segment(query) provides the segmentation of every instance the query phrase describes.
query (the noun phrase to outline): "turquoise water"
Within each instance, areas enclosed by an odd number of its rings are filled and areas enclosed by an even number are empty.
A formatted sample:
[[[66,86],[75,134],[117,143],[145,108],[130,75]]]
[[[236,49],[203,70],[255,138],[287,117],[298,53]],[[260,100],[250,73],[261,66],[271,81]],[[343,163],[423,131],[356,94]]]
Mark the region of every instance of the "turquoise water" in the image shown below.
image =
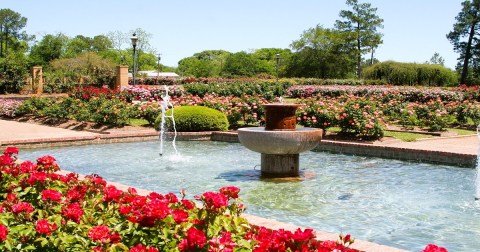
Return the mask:
[[[241,187],[241,195],[248,209],[248,213],[285,222],[335,233],[349,233],[356,238],[412,251],[421,251],[428,243],[435,243],[452,251],[477,251],[480,246],[480,202],[474,200],[474,189],[475,169],[407,162],[403,161],[317,152],[308,152],[300,155],[301,171],[312,178],[299,181],[284,181],[261,179],[259,175],[260,154],[248,150],[239,144],[216,142],[177,142],[177,148],[182,157],[173,156],[174,151],[167,143],[164,147],[164,156],[159,156],[159,142],[146,142],[81,146],[21,151],[20,159],[33,160],[44,155],[54,156],[62,169],[84,174],[97,173],[107,180],[163,193],[172,192],[176,193],[185,188],[190,198],[201,193],[228,185]]]

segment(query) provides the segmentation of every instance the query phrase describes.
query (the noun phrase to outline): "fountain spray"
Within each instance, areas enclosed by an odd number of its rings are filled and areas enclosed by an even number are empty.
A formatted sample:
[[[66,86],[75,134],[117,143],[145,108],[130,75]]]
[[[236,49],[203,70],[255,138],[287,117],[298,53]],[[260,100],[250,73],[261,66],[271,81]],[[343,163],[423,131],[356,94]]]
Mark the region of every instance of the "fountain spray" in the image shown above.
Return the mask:
[[[160,105],[161,107],[161,113],[160,134],[160,156],[164,155],[163,154],[163,143],[165,128],[165,119],[167,118],[171,118],[174,131],[174,135],[172,143],[173,147],[175,151],[175,155],[178,155],[178,151],[177,151],[175,142],[177,134],[176,129],[174,115],[174,109],[173,105],[170,101],[170,97],[168,93],[168,88],[165,84],[165,95],[160,97],[163,99]],[[171,115],[167,116],[165,111],[171,108]]]
[[[475,181],[475,200],[480,200],[480,167],[480,163],[477,156],[476,178]],[[480,123],[477,127],[477,136],[479,139],[480,141]],[[480,145],[479,147],[478,156],[480,156]]]

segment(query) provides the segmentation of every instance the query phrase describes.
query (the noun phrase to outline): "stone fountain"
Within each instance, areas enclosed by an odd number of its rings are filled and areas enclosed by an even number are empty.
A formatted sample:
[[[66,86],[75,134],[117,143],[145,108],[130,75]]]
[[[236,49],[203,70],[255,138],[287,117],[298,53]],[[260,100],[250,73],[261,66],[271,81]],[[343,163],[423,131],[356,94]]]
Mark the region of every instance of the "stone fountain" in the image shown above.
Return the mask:
[[[263,176],[280,177],[299,177],[299,153],[313,149],[320,143],[322,136],[322,130],[314,128],[296,128],[296,110],[301,105],[295,104],[272,103],[264,105],[266,122],[265,127],[255,127],[241,128],[237,131],[240,143],[250,150],[261,153],[261,172]]]

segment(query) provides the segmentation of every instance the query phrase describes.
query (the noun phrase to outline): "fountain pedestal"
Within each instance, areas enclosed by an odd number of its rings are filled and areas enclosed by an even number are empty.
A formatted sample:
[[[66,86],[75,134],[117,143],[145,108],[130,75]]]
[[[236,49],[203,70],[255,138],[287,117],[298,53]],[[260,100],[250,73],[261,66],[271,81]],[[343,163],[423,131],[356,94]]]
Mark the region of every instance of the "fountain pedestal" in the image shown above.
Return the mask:
[[[262,174],[276,177],[281,176],[294,177],[299,175],[299,154],[265,154],[261,153],[261,170]]]
[[[258,127],[242,128],[238,130],[238,136],[241,144],[253,151],[261,153],[261,169],[262,175],[277,177],[294,177],[299,176],[299,153],[313,149],[320,143],[322,135],[322,130],[314,128],[302,128],[296,129],[296,109],[301,105],[289,104],[264,104],[266,116],[266,127]]]

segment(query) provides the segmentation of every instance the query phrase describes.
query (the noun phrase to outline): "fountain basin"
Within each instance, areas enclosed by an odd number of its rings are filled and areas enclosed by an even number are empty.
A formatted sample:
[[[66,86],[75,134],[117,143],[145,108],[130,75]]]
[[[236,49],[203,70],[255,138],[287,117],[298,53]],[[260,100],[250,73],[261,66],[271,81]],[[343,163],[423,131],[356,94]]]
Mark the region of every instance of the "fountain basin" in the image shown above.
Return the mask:
[[[312,128],[300,128],[294,131],[275,131],[267,130],[262,127],[249,127],[247,128],[242,128],[238,129],[238,137],[241,144],[253,151],[265,154],[273,154],[277,155],[284,154],[298,154],[313,149],[320,143],[323,133],[322,129]]]
[[[261,153],[261,172],[263,176],[272,177],[299,177],[299,153],[313,149],[321,142],[323,130],[314,128],[302,128],[292,131],[285,131],[267,130],[262,127],[253,127],[251,128],[242,128],[238,130],[238,135],[240,143],[247,148],[253,151]]]

